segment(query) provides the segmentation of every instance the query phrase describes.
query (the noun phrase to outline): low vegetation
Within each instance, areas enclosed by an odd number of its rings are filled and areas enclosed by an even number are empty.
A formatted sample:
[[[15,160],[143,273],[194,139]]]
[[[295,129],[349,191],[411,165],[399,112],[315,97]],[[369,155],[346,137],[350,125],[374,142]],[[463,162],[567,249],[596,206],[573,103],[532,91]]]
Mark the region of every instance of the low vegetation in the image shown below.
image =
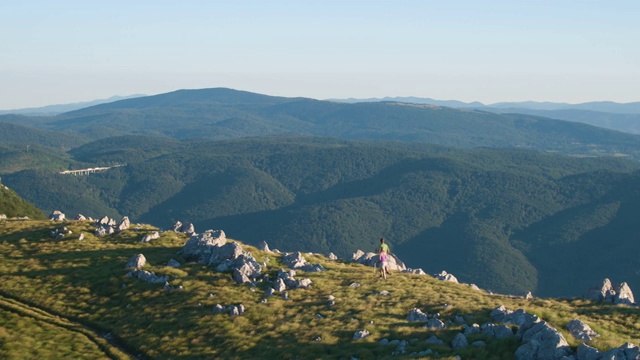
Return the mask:
[[[87,221],[54,222],[46,221],[5,221],[0,227],[0,320],[0,354],[2,358],[21,359],[19,348],[29,343],[34,357],[41,359],[68,357],[121,359],[130,356],[153,359],[259,358],[263,359],[378,358],[389,358],[396,347],[377,343],[383,338],[409,341],[407,354],[430,349],[446,360],[460,354],[465,359],[510,359],[519,345],[514,339],[494,340],[476,337],[487,342],[485,347],[454,351],[448,344],[461,329],[460,324],[449,323],[446,330],[435,331],[405,320],[408,313],[414,306],[428,313],[440,313],[440,318],[447,321],[459,315],[469,323],[489,322],[489,312],[500,304],[514,310],[520,308],[538,315],[560,330],[574,347],[579,343],[562,329],[572,319],[579,318],[602,335],[590,345],[605,350],[628,341],[637,343],[640,330],[640,309],[632,307],[598,304],[582,300],[526,299],[490,294],[462,285],[440,282],[428,276],[394,273],[385,281],[379,278],[374,269],[357,264],[331,260],[319,255],[305,255],[309,262],[322,264],[328,271],[315,273],[298,272],[298,277],[308,277],[314,282],[310,289],[289,290],[289,301],[278,295],[270,297],[263,303],[266,282],[260,282],[256,287],[234,284],[229,273],[220,273],[200,264],[186,263],[178,253],[186,239],[184,234],[163,231],[161,238],[148,243],[139,242],[143,235],[157,229],[148,225],[134,225],[131,230],[100,238],[93,236],[93,225]],[[144,269],[170,277],[170,286],[182,286],[183,290],[163,290],[162,284],[150,284],[127,277],[125,266],[130,257],[139,253],[144,254],[148,262]],[[272,278],[281,266],[279,255],[260,251],[248,245],[243,245],[258,261],[267,263],[266,273]],[[215,304],[228,305],[244,304],[246,311],[244,315],[232,317],[227,314],[213,314]],[[51,231],[66,226],[73,233],[58,241],[51,235]],[[444,341],[444,345],[428,345],[424,340],[434,334]],[[353,333],[366,329],[372,335],[354,342]],[[172,257],[183,264],[178,268],[166,267]],[[327,307],[329,295],[335,296],[335,306]],[[85,239],[77,240],[82,232]],[[380,295],[387,290],[391,295]]]

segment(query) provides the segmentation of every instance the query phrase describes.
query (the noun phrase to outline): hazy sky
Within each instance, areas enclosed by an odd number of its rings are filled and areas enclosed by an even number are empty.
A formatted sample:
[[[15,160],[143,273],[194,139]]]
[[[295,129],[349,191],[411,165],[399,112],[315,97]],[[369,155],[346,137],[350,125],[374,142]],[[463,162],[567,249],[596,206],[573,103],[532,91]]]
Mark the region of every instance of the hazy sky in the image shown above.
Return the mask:
[[[12,109],[92,100],[116,95],[155,94],[186,88],[226,87],[271,95],[312,97],[318,99],[356,97],[413,96],[485,102],[534,100],[574,103],[601,100],[624,102],[640,101],[640,0],[583,1],[561,0],[456,1],[296,0],[227,1],[163,0],[56,1],[0,0],[0,109]]]

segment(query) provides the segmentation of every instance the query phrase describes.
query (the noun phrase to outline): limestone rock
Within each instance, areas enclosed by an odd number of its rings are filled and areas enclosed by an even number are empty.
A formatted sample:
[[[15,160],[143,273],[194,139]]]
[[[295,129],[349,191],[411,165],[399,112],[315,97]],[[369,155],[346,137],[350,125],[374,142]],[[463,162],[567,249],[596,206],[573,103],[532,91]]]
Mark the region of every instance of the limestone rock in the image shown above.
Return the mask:
[[[591,288],[583,295],[583,298],[587,300],[604,301],[607,296],[613,289],[611,282],[608,278],[605,278],[602,283]]]
[[[85,215],[80,214],[79,213],[76,217],[76,220],[79,221],[84,221],[88,219],[84,216]]]
[[[326,256],[331,260],[338,260],[338,257],[332,252],[331,252]]]
[[[426,322],[428,321],[428,317],[426,313],[422,312],[421,310],[417,308],[413,308],[409,313],[407,317],[407,320],[411,322]]]
[[[430,329],[441,330],[447,329],[445,323],[440,320],[436,318],[430,318],[425,326],[426,327]]]
[[[355,341],[363,339],[369,336],[370,334],[367,330],[364,330],[354,333],[353,340]]]
[[[271,251],[266,241],[262,241],[258,246],[257,248],[262,251],[268,252],[272,252]]]
[[[168,267],[177,268],[179,268],[181,265],[178,261],[172,258],[172,259],[169,260],[167,264]]]
[[[192,235],[183,246],[182,250],[185,257],[197,260],[202,263],[208,264],[212,252],[218,251],[215,247],[220,247],[226,244],[226,236],[223,230],[208,230],[198,235]]]
[[[123,231],[129,229],[130,225],[130,221],[128,217],[126,216],[124,216],[119,223],[116,228],[116,229],[118,232]]]
[[[144,255],[142,254],[137,254],[132,257],[131,257],[126,266],[127,269],[141,269],[146,263],[146,259]]]
[[[182,230],[183,225],[182,222],[178,221],[172,226],[171,230],[175,232],[181,232]]]
[[[635,302],[633,294],[630,288],[626,282],[624,282],[614,288],[615,292],[614,301],[615,304],[624,304],[633,305]]]
[[[407,269],[402,271],[402,272],[407,273],[418,275],[426,275],[426,274],[421,268],[413,269],[409,268]]]
[[[425,340],[426,343],[431,344],[440,345],[444,343],[442,340],[437,337],[437,336],[434,335]]]
[[[443,270],[441,273],[437,274],[434,275],[435,278],[439,280],[451,282],[455,283],[459,283],[457,279],[454,275],[450,274]]]
[[[586,324],[580,320],[574,319],[567,324],[566,328],[570,333],[573,337],[579,340],[586,341],[588,342],[593,340],[594,338],[600,336],[596,332],[591,329],[589,325]]]
[[[160,235],[158,231],[154,231],[156,232],[149,233],[144,235],[140,242],[147,243],[151,241],[152,240],[159,239],[160,237]]]
[[[453,339],[451,343],[452,348],[455,349],[462,349],[468,347],[468,341],[466,337],[463,333],[457,333],[455,337]]]
[[[159,276],[152,272],[144,270],[134,270],[126,274],[129,277],[133,277],[150,283],[163,284],[168,282],[169,280],[168,276]]]
[[[58,210],[54,210],[49,216],[49,219],[52,221],[64,221],[65,219],[65,214]]]
[[[545,321],[540,321],[524,331],[522,339],[523,344],[517,349],[515,354],[517,360],[552,359],[561,359],[565,356],[572,356],[572,351],[564,337],[557,330],[553,328]]]

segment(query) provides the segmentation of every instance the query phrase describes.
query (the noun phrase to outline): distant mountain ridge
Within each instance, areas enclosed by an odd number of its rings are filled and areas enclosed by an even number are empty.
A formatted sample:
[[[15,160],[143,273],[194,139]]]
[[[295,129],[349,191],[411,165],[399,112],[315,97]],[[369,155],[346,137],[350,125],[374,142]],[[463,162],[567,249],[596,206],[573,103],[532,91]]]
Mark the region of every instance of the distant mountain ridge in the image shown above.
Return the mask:
[[[106,99],[98,99],[90,101],[65,104],[60,104],[31,108],[26,108],[7,110],[0,110],[0,115],[9,114],[16,114],[34,116],[51,116],[87,107],[128,99],[147,96],[142,94],[133,94],[135,95],[121,96],[113,96]]]
[[[381,98],[368,98],[326,99],[329,101],[343,102],[347,103],[370,102],[382,102],[386,101],[422,104],[460,108],[466,108],[483,109],[487,108],[502,109],[524,109],[545,111],[564,110],[570,109],[601,112],[621,114],[640,114],[640,102],[620,103],[609,101],[598,101],[573,104],[567,103],[545,102],[528,101],[520,102],[502,102],[486,104],[477,101],[471,102],[466,102],[455,100],[436,100],[431,98],[413,97],[385,97]]]
[[[380,98],[356,99],[352,98],[346,99],[332,99],[332,101],[349,103],[368,102],[382,102],[389,101],[452,107],[462,109],[474,109],[498,113],[513,113],[537,116],[554,119],[584,123],[608,129],[636,134],[640,134],[640,102],[620,103],[607,101],[591,102],[577,104],[527,101],[523,102],[502,102],[486,105],[477,101],[468,103],[455,100],[435,100],[430,98],[410,97],[386,97]]]
[[[34,126],[43,129],[77,133],[94,140],[113,136],[134,135],[161,136],[179,140],[200,138],[209,139],[230,139],[251,136],[294,134],[308,136],[332,137],[350,140],[362,139],[428,143],[456,147],[512,147],[559,152],[579,156],[625,155],[640,159],[640,137],[577,123],[555,120],[531,115],[494,113],[486,110],[467,109],[400,102],[368,102],[351,104],[302,98],[277,97],[223,88],[180,90],[169,93],[118,101],[85,108],[51,117],[27,117],[17,118],[13,115],[0,116],[0,122],[11,122]]]

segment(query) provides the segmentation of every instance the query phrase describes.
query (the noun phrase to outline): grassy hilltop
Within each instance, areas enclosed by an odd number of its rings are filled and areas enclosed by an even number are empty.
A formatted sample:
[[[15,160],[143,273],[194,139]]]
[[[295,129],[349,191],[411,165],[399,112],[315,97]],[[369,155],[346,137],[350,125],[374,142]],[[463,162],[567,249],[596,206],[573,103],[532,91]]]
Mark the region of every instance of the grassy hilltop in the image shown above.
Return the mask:
[[[579,344],[563,328],[571,319],[579,318],[601,335],[591,345],[603,350],[618,346],[627,341],[637,344],[640,331],[640,310],[634,307],[606,305],[580,300],[526,299],[487,294],[464,285],[441,282],[429,276],[393,273],[387,281],[379,279],[372,268],[353,263],[329,260],[323,256],[304,254],[309,262],[322,264],[328,271],[315,273],[298,272],[298,277],[312,279],[312,288],[288,290],[290,301],[276,294],[263,303],[266,284],[261,282],[255,287],[235,284],[228,273],[220,273],[203,265],[185,262],[178,252],[186,240],[186,235],[163,231],[160,238],[147,243],[139,242],[143,235],[157,229],[147,225],[138,225],[115,235],[99,238],[93,235],[94,225],[87,221],[52,222],[38,221],[5,221],[0,224],[0,359],[38,358],[125,359],[134,356],[147,359],[276,358],[288,359],[349,358],[369,359],[390,357],[396,346],[377,343],[383,338],[409,341],[406,357],[411,353],[430,349],[445,359],[458,355],[465,359],[510,359],[519,345],[516,339],[495,340],[472,334],[469,340],[486,340],[486,346],[453,351],[449,343],[461,329],[461,324],[450,323],[446,330],[429,330],[420,323],[407,321],[406,316],[413,307],[429,313],[440,313],[440,319],[446,322],[460,315],[470,324],[489,322],[489,311],[500,305],[513,310],[521,308],[546,320],[563,333],[573,347]],[[169,276],[172,287],[182,286],[184,290],[163,290],[163,284],[151,284],[127,277],[126,263],[133,255],[143,253],[148,262],[144,269]],[[269,261],[265,271],[272,278],[281,266],[280,255],[261,251],[247,245],[241,245],[260,262]],[[214,304],[246,306],[244,315],[232,317],[225,313],[213,314]],[[56,241],[50,231],[66,227],[73,233]],[[367,329],[371,336],[354,342],[353,333]],[[443,345],[430,345],[423,341],[433,335],[445,341]],[[183,265],[178,268],[164,266],[173,257]],[[335,307],[326,306],[329,294],[335,296]],[[380,295],[385,289],[390,295]],[[82,232],[85,239],[77,240]]]

